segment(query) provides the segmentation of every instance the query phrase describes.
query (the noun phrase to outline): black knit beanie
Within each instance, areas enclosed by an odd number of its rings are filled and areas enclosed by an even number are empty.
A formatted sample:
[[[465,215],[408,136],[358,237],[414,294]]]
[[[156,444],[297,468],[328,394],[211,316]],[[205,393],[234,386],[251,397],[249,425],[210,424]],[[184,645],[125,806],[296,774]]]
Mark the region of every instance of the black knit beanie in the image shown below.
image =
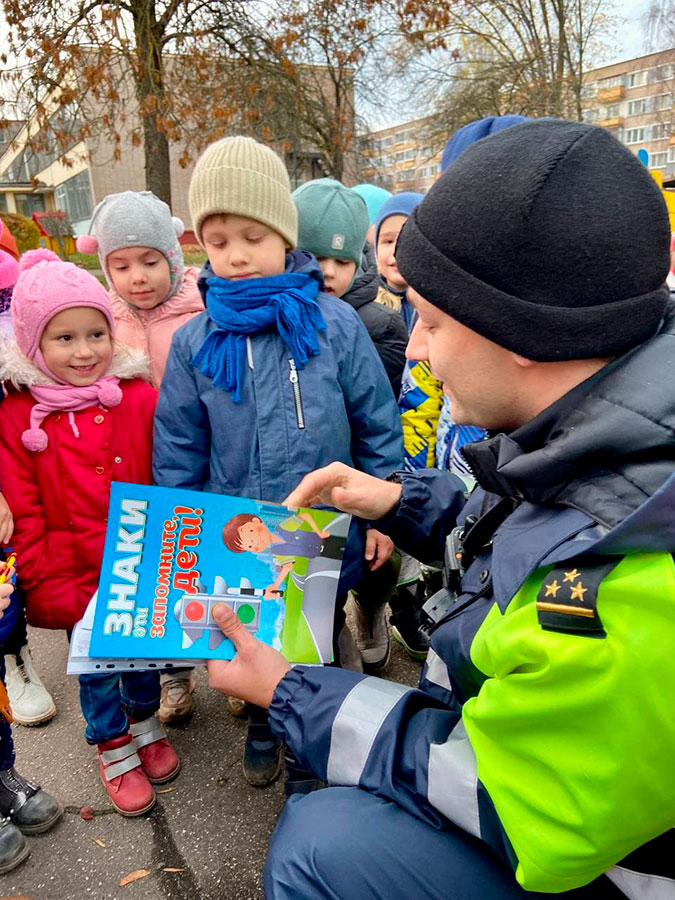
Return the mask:
[[[665,202],[652,177],[638,159],[603,128],[555,120],[539,120],[516,125],[473,144],[447,169],[406,222],[396,248],[397,266],[408,284],[434,305],[468,327],[496,343],[533,361],[555,361],[620,355],[656,333],[669,297],[664,283],[669,269],[670,226]]]

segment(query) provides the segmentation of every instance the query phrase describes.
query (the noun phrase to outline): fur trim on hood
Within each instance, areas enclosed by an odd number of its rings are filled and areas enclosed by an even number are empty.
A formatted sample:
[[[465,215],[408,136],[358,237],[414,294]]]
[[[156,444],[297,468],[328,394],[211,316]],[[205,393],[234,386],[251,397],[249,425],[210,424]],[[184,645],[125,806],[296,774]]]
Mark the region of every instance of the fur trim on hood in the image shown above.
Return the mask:
[[[21,352],[16,341],[12,339],[0,346],[0,381],[10,381],[14,387],[19,388],[57,384],[42,372]],[[121,380],[137,378],[150,382],[149,361],[143,351],[128,346],[113,339],[113,356],[111,366],[105,374],[117,376]]]

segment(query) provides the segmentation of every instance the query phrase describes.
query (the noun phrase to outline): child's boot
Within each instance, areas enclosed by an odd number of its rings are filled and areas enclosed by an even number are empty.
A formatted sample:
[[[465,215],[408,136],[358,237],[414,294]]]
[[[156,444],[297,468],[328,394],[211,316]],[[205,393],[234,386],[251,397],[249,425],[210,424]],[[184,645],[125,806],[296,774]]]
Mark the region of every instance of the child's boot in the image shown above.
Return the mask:
[[[187,722],[193,714],[195,705],[193,695],[195,688],[195,682],[192,669],[177,669],[167,673],[161,673],[161,691],[160,708],[158,713],[159,721],[163,724],[169,724],[173,725]]]
[[[142,768],[150,782],[154,784],[160,784],[168,781],[175,777],[180,770],[180,760],[174,749],[169,743],[165,733],[156,716],[154,715],[144,720],[136,721],[130,718],[130,732],[133,737]]]
[[[18,773],[15,767],[0,771],[0,813],[8,818],[25,834],[36,834],[44,832],[53,826],[61,816],[63,811],[58,801],[34,783],[27,780]]]
[[[0,818],[0,875],[12,870],[21,864],[29,855],[30,851],[26,841],[20,830],[13,824],[9,818]]]
[[[148,811],[154,806],[156,799],[154,790],[141,766],[141,761],[136,751],[136,745],[130,733],[98,744],[98,759],[100,776],[115,808],[121,815],[130,817],[140,815]]]
[[[27,726],[36,725],[50,720],[56,713],[56,709],[53,699],[44,686],[36,670],[28,645],[24,645],[18,655],[10,654],[5,655],[6,673],[6,685],[12,709],[14,722]]]
[[[243,774],[248,783],[256,787],[264,787],[274,782],[280,773],[283,759],[283,745],[271,731],[267,710],[249,704],[249,722],[245,745],[243,763]]]

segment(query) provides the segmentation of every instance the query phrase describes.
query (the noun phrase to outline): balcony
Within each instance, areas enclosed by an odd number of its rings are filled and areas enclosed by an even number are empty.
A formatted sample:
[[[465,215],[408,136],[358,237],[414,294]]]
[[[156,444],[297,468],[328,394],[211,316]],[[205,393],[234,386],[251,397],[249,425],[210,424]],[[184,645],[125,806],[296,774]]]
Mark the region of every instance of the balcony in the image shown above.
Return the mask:
[[[597,98],[600,103],[610,103],[622,100],[625,97],[626,91],[624,84],[616,86],[598,89]]]
[[[624,123],[624,117],[620,116],[610,118],[606,119],[597,121],[597,125],[605,128],[609,128],[622,127]]]

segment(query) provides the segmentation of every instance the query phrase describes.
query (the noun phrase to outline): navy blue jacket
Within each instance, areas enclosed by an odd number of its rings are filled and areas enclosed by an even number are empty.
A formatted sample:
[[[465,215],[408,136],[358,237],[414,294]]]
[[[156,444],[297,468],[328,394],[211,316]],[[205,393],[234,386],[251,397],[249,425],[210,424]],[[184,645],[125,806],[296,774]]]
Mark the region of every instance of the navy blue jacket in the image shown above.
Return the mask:
[[[242,403],[235,404],[228,392],[214,386],[211,379],[195,369],[191,361],[208,333],[217,327],[206,311],[181,327],[174,335],[156,412],[153,463],[156,484],[282,502],[308,472],[337,460],[383,478],[400,467],[403,453],[401,429],[397,406],[384,369],[363,324],[351,307],[319,292],[318,300],[327,328],[318,334],[320,353],[298,370],[288,349],[276,330],[254,335],[248,342],[248,364],[241,388]],[[348,590],[362,575],[362,544],[354,527],[350,534],[339,590]],[[297,250],[287,256],[287,271],[306,272],[323,284],[319,265],[311,255]],[[200,274],[200,290],[211,271],[208,262]]]

